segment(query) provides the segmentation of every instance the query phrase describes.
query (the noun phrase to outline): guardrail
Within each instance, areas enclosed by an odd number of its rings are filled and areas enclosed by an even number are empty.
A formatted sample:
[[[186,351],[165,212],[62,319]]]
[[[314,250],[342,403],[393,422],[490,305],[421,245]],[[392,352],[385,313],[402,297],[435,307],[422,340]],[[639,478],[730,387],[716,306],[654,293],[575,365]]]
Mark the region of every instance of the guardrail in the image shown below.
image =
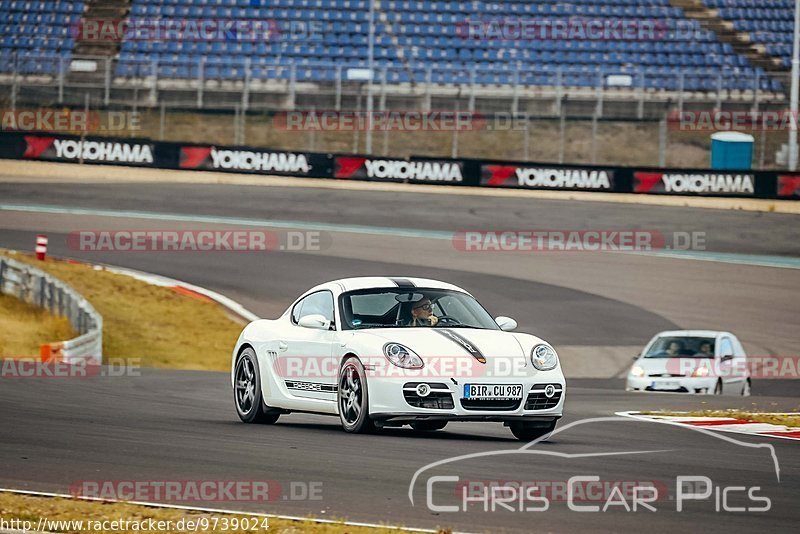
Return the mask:
[[[103,318],[85,298],[68,285],[45,272],[27,264],[5,257],[0,257],[0,294],[11,295],[27,303],[46,309],[52,314],[67,317],[74,328],[80,335],[70,340],[46,344],[42,346],[42,359],[55,360],[71,363],[79,361],[102,364]]]
[[[437,158],[414,156],[403,158],[308,152],[295,152],[248,146],[217,146],[155,141],[145,138],[85,137],[49,133],[0,132],[0,159],[36,160],[53,162],[122,165],[144,168],[194,170],[348,180],[419,183],[474,187],[582,191],[610,193],[756,198],[800,201],[800,172],[729,170],[627,166],[578,165],[463,158]]]

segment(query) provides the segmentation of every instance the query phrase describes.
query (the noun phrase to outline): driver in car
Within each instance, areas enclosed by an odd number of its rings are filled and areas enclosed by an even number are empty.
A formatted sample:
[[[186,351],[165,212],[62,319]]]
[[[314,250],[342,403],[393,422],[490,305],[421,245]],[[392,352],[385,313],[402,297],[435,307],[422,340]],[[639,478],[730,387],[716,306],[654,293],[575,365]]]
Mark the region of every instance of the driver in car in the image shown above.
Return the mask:
[[[424,297],[412,305],[411,312],[411,319],[408,325],[412,327],[418,326],[431,327],[436,325],[439,321],[438,317],[433,314],[433,303],[429,298]]]

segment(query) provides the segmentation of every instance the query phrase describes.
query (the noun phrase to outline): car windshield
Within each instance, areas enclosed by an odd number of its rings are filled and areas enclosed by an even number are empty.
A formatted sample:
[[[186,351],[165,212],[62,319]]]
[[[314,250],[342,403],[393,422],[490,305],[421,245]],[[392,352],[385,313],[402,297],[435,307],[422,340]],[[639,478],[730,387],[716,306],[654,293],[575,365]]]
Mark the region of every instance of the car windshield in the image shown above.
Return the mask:
[[[700,358],[709,358],[714,356],[714,346],[715,342],[714,338],[703,337],[665,336],[657,339],[648,350],[645,358],[697,357]]]
[[[472,297],[462,292],[437,289],[416,288],[412,290],[401,288],[379,288],[342,293],[340,297],[340,305],[343,330],[378,328],[431,327],[495,329],[499,328],[487,311]]]

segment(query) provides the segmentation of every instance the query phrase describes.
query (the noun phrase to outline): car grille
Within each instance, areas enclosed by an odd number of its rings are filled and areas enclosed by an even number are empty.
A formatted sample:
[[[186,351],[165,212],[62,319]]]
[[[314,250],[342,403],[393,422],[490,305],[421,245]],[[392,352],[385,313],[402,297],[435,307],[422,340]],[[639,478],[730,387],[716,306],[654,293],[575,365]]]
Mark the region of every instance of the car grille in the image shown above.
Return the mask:
[[[403,394],[406,401],[409,405],[417,408],[434,409],[454,409],[454,403],[453,398],[446,384],[440,383],[427,383],[431,389],[429,394],[423,398],[416,393],[416,388],[421,382],[410,382],[403,385]]]
[[[673,378],[683,378],[687,375],[682,374],[660,373],[652,373],[654,374],[649,374],[648,377],[654,377]]]
[[[461,399],[461,406],[466,410],[506,411],[515,410],[521,405],[521,399],[503,400],[483,400]]]
[[[552,384],[555,390],[554,394],[551,397],[547,397],[545,393],[545,389],[549,384],[536,384],[531,388],[525,404],[525,410],[542,410],[554,408],[558,405],[562,395],[562,386],[559,384]]]

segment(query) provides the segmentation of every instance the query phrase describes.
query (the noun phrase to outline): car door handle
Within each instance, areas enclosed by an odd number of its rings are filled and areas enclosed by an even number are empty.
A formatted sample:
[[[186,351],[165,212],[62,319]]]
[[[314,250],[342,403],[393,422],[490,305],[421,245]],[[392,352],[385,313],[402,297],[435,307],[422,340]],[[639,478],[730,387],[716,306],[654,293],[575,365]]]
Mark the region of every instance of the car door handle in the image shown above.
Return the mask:
[[[288,345],[286,342],[282,341],[280,341],[279,344],[279,349],[280,351],[284,351],[288,350]]]

